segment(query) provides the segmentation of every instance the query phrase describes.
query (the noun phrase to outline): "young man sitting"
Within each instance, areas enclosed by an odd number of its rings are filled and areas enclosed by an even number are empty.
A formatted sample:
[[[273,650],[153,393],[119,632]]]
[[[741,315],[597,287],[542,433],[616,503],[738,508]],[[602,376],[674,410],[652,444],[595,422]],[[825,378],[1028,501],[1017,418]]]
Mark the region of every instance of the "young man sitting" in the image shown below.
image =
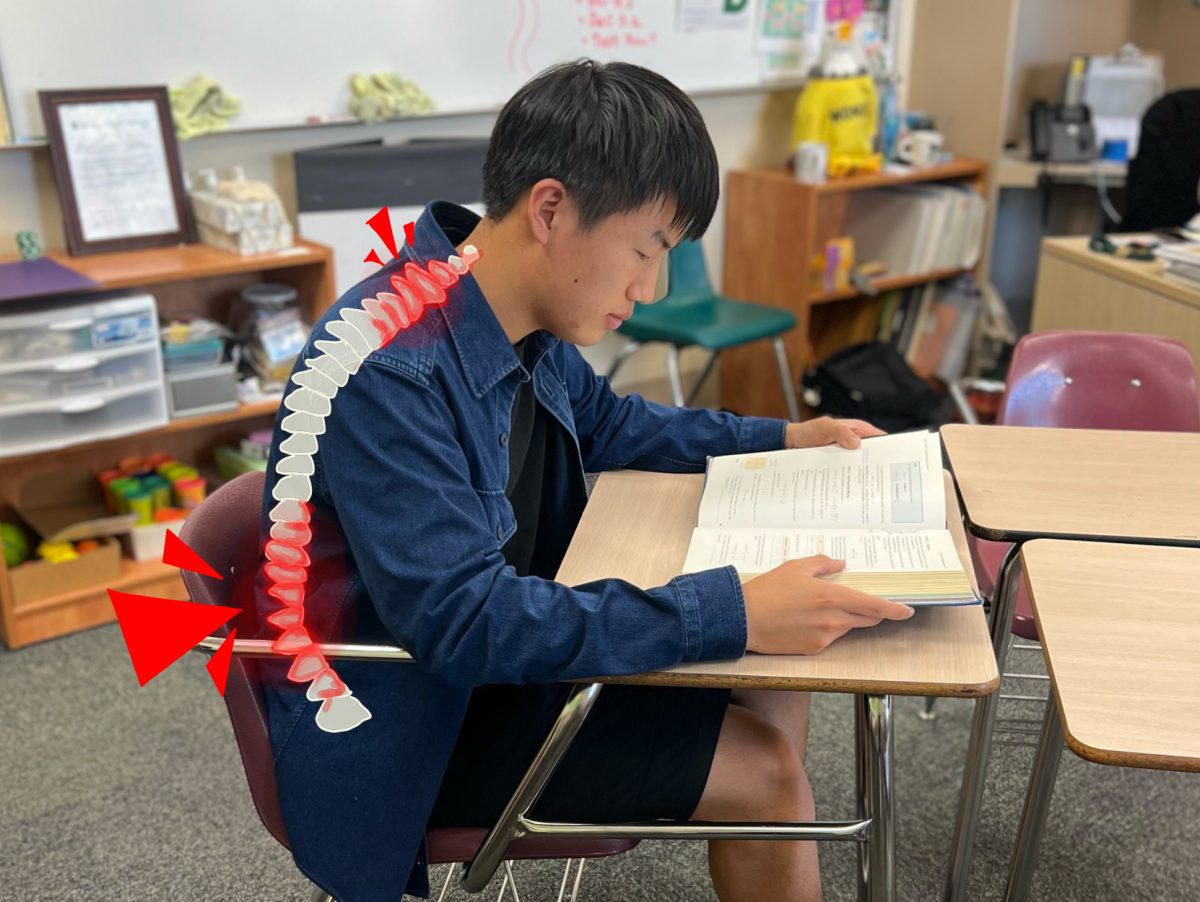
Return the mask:
[[[741,586],[732,567],[685,575],[647,591],[615,579],[570,588],[552,581],[586,502],[584,473],[623,468],[698,473],[707,456],[834,443],[850,448],[879,431],[859,421],[782,421],[666,407],[613,393],[575,348],[595,344],[652,297],[663,255],[682,240],[699,240],[712,219],[720,182],[715,151],[695,105],[670,82],[640,67],[583,61],[550,69],[524,86],[501,110],[483,169],[486,218],[443,201],[426,208],[400,258],[347,293],[315,327],[297,374],[343,309],[385,292],[405,264],[482,254],[447,292],[447,299],[365,358],[335,394],[309,474],[312,541],[303,624],[314,638],[399,643],[415,657],[416,665],[337,661],[337,673],[372,717],[344,734],[321,731],[304,688],[286,679],[288,662],[263,665],[280,800],[295,858],[307,875],[343,902],[427,894],[426,825],[491,826],[550,729],[574,678],[635,673],[689,661],[734,659],[748,652],[815,654],[850,629],[911,616],[911,609],[818,579],[842,565],[825,557],[792,561]],[[611,686],[605,689],[532,814],[541,818],[601,822],[655,819],[802,821],[815,817],[804,764],[808,714],[807,695]],[[712,882],[720,900],[818,899],[817,851],[812,843],[715,841],[708,846]],[[286,432],[278,423],[263,514],[276,505],[277,474]],[[279,603],[263,593],[259,613],[279,612]]]

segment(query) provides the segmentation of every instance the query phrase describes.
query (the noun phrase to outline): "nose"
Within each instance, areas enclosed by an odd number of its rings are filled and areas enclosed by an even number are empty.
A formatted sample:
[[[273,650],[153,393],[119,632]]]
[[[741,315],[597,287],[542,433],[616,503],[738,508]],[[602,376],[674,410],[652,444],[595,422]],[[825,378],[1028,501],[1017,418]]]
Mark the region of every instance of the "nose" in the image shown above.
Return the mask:
[[[666,296],[668,288],[668,255],[664,254],[658,266],[654,272],[654,281],[649,281],[648,277],[640,279],[630,286],[626,296],[628,300],[638,303],[647,304],[654,304]]]

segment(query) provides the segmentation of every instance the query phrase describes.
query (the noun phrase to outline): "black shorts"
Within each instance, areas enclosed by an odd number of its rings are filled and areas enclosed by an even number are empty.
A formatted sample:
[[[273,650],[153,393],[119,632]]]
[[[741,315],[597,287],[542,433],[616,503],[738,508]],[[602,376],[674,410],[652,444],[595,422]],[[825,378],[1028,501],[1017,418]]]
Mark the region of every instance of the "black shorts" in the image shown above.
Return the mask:
[[[605,685],[579,732],[530,815],[547,820],[604,823],[658,819],[689,820],[704,790],[730,694],[730,690]],[[468,710],[430,819],[430,826],[490,827],[498,819],[562,708],[572,685],[481,686],[473,690]]]

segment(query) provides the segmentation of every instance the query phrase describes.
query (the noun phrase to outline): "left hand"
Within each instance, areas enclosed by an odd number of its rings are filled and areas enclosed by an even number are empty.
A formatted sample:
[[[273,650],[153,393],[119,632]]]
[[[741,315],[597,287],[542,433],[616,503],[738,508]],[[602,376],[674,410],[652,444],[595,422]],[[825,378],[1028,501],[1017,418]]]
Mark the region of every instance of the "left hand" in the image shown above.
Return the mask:
[[[859,446],[861,438],[884,435],[885,432],[862,420],[850,419],[835,419],[828,416],[823,416],[800,423],[790,423],[786,428],[785,447],[789,449],[817,447],[835,444],[847,449],[853,449]]]

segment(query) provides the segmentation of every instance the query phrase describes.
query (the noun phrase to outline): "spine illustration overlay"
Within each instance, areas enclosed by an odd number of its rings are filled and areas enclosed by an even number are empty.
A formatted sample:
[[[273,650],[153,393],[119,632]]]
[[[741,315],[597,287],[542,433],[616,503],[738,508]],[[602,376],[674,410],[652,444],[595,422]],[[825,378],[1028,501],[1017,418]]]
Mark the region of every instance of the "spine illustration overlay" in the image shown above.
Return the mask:
[[[283,455],[275,467],[278,477],[271,494],[276,503],[269,512],[271,527],[264,550],[267,593],[283,606],[265,619],[280,631],[271,646],[275,653],[295,657],[287,675],[292,682],[307,683],[307,699],[322,702],[316,716],[317,727],[328,732],[346,732],[368,720],[372,715],[337,674],[304,625],[304,604],[310,558],[307,549],[311,542],[311,478],[315,471],[314,459],[338,390],[346,385],[368,355],[385,346],[422,317],[427,309],[446,304],[447,293],[480,257],[477,248],[467,244],[460,256],[430,261],[424,268],[410,261],[390,279],[391,290],[363,300],[361,307],[347,307],[324,327],[330,337],[313,343],[320,353],[305,360],[304,369],[293,376],[294,387],[285,395],[282,404],[288,412],[280,424],[286,437],[279,446]]]

